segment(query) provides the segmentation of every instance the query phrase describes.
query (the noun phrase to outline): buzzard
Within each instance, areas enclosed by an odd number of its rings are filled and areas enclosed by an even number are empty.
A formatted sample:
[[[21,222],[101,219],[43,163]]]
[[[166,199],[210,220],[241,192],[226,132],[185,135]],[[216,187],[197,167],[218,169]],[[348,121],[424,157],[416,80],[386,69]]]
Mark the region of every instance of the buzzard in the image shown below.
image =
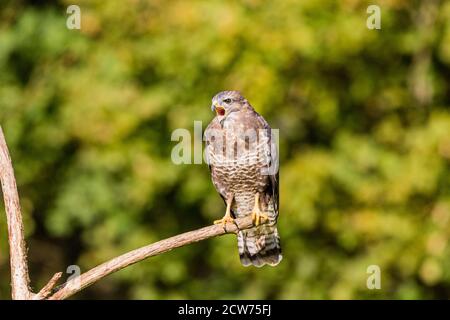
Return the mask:
[[[222,219],[214,221],[215,225],[234,221],[234,218],[239,218],[251,215],[255,226],[245,230],[240,230],[237,235],[240,260],[244,266],[252,265],[260,267],[266,264],[274,266],[282,260],[280,241],[276,225],[278,214],[278,160],[272,137],[272,130],[264,118],[258,114],[246,99],[237,91],[223,91],[213,97],[211,109],[217,113],[205,131],[206,149],[205,156],[210,169],[212,181],[216,189],[226,204],[226,212]]]

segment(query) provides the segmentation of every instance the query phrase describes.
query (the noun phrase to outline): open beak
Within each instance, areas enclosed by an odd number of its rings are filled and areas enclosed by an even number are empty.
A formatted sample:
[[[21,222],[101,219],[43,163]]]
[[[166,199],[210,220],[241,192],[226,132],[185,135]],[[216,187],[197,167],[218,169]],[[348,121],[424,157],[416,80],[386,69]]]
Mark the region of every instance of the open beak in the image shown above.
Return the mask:
[[[217,104],[213,104],[211,108],[215,111],[218,116],[224,116],[225,114],[225,108],[224,108],[218,104],[216,103]]]

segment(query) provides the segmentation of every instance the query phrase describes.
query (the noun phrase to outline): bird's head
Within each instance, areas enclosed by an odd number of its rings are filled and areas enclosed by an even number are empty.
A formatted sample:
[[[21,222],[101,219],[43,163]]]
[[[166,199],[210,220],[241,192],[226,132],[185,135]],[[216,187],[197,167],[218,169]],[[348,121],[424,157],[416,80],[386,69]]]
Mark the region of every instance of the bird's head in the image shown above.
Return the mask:
[[[225,119],[230,113],[241,110],[243,106],[248,102],[238,91],[223,91],[215,95],[212,100],[212,105],[211,107],[212,111],[215,111],[220,120]]]

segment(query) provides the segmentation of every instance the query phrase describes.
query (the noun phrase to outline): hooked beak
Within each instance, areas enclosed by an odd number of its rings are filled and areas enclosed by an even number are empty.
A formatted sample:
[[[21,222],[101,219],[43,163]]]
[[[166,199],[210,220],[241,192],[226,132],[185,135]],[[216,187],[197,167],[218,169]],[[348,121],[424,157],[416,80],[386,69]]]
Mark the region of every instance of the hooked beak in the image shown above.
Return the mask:
[[[218,103],[214,103],[211,107],[212,111],[215,111],[218,116],[224,116],[225,114],[225,108],[224,108],[220,105]]]

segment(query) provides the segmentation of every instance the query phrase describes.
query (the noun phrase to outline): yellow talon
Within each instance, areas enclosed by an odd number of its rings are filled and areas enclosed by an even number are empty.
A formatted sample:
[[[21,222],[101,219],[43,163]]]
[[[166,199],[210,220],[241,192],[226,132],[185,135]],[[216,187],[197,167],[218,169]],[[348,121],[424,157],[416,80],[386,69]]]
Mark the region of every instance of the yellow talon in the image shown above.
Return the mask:
[[[231,197],[225,202],[227,203],[226,212],[223,218],[218,220],[216,220],[215,219],[214,224],[222,224],[224,225],[229,222],[230,223],[234,223],[234,219],[231,216],[231,206],[233,199],[233,197]]]
[[[252,213],[252,219],[255,225],[257,226],[261,223],[263,223],[268,220],[268,216],[266,213],[262,212],[258,209],[259,210],[254,210]]]
[[[260,210],[259,205],[259,193],[256,193],[255,196],[255,203],[254,207],[252,211],[252,217],[253,223],[257,226],[261,223],[263,223],[268,220],[268,215]]]
[[[222,219],[216,220],[215,219],[214,224],[220,224],[233,223],[234,221],[234,219],[230,216],[229,215],[225,215]]]

